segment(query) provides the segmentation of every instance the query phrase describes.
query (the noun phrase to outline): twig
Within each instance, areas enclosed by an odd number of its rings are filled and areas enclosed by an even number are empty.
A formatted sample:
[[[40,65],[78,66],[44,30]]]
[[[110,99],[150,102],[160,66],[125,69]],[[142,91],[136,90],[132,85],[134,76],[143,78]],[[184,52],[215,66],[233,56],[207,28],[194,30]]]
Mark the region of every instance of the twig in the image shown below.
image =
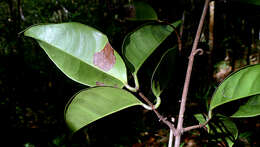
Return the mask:
[[[183,34],[184,27],[185,19],[185,13],[186,13],[184,9],[182,17],[182,23],[180,29],[180,38],[182,38]]]
[[[21,1],[19,0],[17,6],[18,4],[19,13],[21,20],[25,21],[26,20],[24,16],[21,4]]]
[[[209,123],[210,119],[207,120],[207,121],[202,124],[192,126],[184,128],[182,131],[183,133],[194,129],[201,128],[205,126]]]
[[[172,28],[173,27],[175,33],[177,37],[178,47],[178,48],[181,53],[182,47],[182,43],[181,38],[175,27],[173,25],[169,24]]]
[[[214,45],[214,13],[215,5],[215,1],[211,1],[209,5],[210,9],[209,13],[210,12],[209,28],[209,44],[208,42],[209,46],[209,54],[211,55],[213,51]]]
[[[212,60],[213,55],[214,43],[214,15],[215,9],[214,11],[215,7],[215,1],[211,1],[209,4],[209,16],[210,14],[209,21],[209,39],[208,43],[209,47],[208,55],[209,53],[208,58],[209,71],[208,74],[211,75],[213,74],[213,67],[212,69],[213,65]],[[211,77],[213,76],[208,76]]]
[[[139,91],[138,93],[141,98],[150,106],[153,108],[154,108],[153,104],[149,101],[147,97],[143,95],[143,93]]]
[[[209,3],[210,0],[206,0],[204,6],[204,8],[202,14],[197,31],[195,39],[193,45],[190,57],[189,56],[189,61],[186,75],[183,92],[182,94],[182,98],[181,103],[179,115],[177,128],[176,133],[175,143],[175,147],[179,147],[180,145],[181,135],[183,128],[183,121],[187,96],[190,80],[192,69],[193,64],[194,60],[194,55],[196,54],[192,54],[196,51],[198,44],[200,36],[204,21],[207,11]]]
[[[172,147],[173,140],[174,132],[171,128],[170,130],[169,140],[168,143],[168,147]]]
[[[163,117],[155,108],[153,104],[149,101],[147,97],[143,95],[143,93],[139,91],[138,93],[141,98],[152,108],[152,110],[156,115],[159,119],[159,121],[161,121],[169,127],[171,131],[172,130],[174,132],[174,136],[176,131],[176,130],[172,122],[168,121],[167,118]]]

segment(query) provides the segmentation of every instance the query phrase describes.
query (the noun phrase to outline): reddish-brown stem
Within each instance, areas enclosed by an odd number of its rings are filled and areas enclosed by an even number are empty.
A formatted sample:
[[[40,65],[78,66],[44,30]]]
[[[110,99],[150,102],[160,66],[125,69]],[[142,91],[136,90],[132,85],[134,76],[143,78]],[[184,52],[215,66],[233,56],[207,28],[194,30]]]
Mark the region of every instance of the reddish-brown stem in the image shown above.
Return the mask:
[[[208,40],[209,49],[208,54],[209,54],[208,58],[209,56],[208,60],[209,70],[209,72],[210,70],[209,75],[213,74],[212,71],[213,71],[212,66],[213,68],[212,61],[213,54],[214,44],[214,15],[215,9],[214,11],[215,7],[215,1],[211,1],[209,4],[209,42]]]
[[[210,0],[206,0],[204,6],[204,8],[202,14],[197,31],[196,36],[194,40],[194,41],[191,53],[189,57],[189,61],[186,76],[183,91],[182,96],[180,109],[179,114],[177,127],[175,141],[175,147],[179,147],[180,146],[180,142],[183,128],[183,121],[185,109],[186,104],[187,96],[190,80],[194,58],[195,54],[198,44],[202,29],[204,21],[207,11],[209,3]]]
[[[205,123],[201,124],[188,127],[184,128],[183,127],[182,133],[195,129],[204,127],[205,126],[209,123],[210,119],[208,119]]]
[[[169,26],[173,27],[173,29],[177,37],[178,44],[178,48],[180,52],[182,48],[181,38],[175,27],[172,25]]]
[[[170,23],[166,21],[158,20],[159,23],[165,23],[173,28],[174,33],[175,32],[177,38],[178,48],[180,52],[182,49],[182,44],[181,37],[178,32],[176,28],[177,27],[175,27]]]
[[[182,16],[182,23],[180,29],[180,38],[182,38],[184,28],[185,18],[185,9]]]
[[[175,33],[177,38],[178,46],[179,51],[183,50],[182,49],[182,43],[181,38],[178,32],[177,31],[177,30],[172,24],[168,23],[168,25],[170,25],[173,29]]]
[[[182,47],[182,43],[181,38],[176,30],[177,29],[173,29],[175,30],[175,34],[176,34],[178,41],[177,39],[178,43],[178,48],[181,53]]]
[[[149,101],[147,97],[143,95],[143,93],[139,91],[138,93],[141,98],[151,107],[152,107],[153,110],[154,108],[153,104]]]
[[[153,104],[149,101],[147,97],[143,95],[143,93],[139,91],[138,93],[141,98],[152,108],[152,110],[156,115],[159,119],[159,121],[161,121],[165,124],[172,130],[174,131],[172,132],[176,132],[175,129],[174,125],[164,117],[155,109]]]

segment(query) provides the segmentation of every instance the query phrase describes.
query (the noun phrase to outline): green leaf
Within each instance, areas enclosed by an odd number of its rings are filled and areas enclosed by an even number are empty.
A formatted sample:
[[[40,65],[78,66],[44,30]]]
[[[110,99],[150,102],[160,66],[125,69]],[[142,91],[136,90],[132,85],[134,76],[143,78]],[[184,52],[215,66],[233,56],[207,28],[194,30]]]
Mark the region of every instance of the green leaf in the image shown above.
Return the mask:
[[[49,57],[62,72],[66,75],[73,80],[85,85],[91,86],[102,85],[121,87],[127,83],[126,70],[125,64],[119,55],[111,46],[108,41],[108,37],[97,30],[93,28],[79,23],[72,22],[70,23],[52,24],[44,25],[40,25],[34,26],[25,31],[25,35],[33,38],[37,40],[40,46],[42,47]]]
[[[133,5],[130,5],[131,10],[132,10],[130,15],[132,15],[128,18],[126,19],[130,20],[135,21],[154,20],[157,20],[158,18],[156,13],[152,7],[148,4],[144,2],[139,1],[135,1],[134,3],[133,1]]]
[[[99,119],[116,112],[129,107],[136,105],[142,105],[142,101],[141,103],[135,96],[128,92],[124,90],[118,88],[108,87],[97,87],[93,88],[90,88],[86,90],[84,90],[75,95],[75,96],[71,102],[68,106],[65,111],[65,119],[67,124],[71,129],[74,132],[78,131],[78,130],[87,125]]]
[[[176,47],[169,49],[164,53],[156,67],[152,75],[151,82],[151,86],[153,94],[157,97],[161,96],[160,95],[163,91],[168,85],[172,78],[175,77],[174,74],[177,71],[176,66],[176,60],[178,56],[178,48]]]
[[[210,128],[210,134],[211,134],[217,137],[218,136],[220,137],[218,138],[217,139],[217,140],[222,142],[222,141],[226,142],[226,144],[230,147],[232,147],[234,143],[238,136],[238,130],[234,122],[229,118],[223,115],[218,114],[215,116],[219,119],[213,124],[214,123],[211,123]]]
[[[230,117],[237,117],[235,118],[246,117],[252,117],[260,115],[260,94],[258,95],[257,95],[249,97],[249,99],[245,104],[240,106],[238,110],[239,111],[237,111]]]
[[[201,125],[202,124],[206,122],[206,120],[203,115],[204,114],[195,114],[194,116],[198,121]]]
[[[194,116],[199,123],[199,124],[203,124],[207,121],[203,115],[204,114],[195,114]],[[209,130],[209,126],[207,123],[205,127],[207,128],[207,132]]]
[[[226,103],[234,101],[239,99],[248,98],[248,97],[260,94],[260,63],[256,65],[248,66],[232,74],[222,82],[213,95],[210,105],[209,114],[210,118],[211,117],[212,111],[217,107]]]
[[[180,144],[180,147],[183,147],[185,144],[185,142],[184,142]]]
[[[130,69],[133,74],[137,74],[137,72],[146,59],[147,59],[160,44],[173,32],[173,28],[169,25],[155,24],[148,24],[139,28],[135,31],[127,35],[125,39],[124,40],[122,47],[122,52]],[[179,26],[181,23],[181,21],[177,21],[172,25],[175,27]]]

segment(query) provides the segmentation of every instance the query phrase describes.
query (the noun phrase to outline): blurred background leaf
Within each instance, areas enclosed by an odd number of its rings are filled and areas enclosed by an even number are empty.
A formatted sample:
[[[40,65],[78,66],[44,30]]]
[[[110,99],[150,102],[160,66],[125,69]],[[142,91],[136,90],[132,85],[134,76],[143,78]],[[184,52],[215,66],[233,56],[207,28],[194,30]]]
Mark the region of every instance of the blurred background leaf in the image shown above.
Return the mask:
[[[154,9],[148,4],[144,2],[140,1],[135,1],[131,4],[131,2],[128,6],[127,4],[127,8],[128,8],[130,12],[129,11],[130,16],[126,19],[128,20],[135,21],[142,21],[153,20],[157,20],[158,18],[158,17]]]

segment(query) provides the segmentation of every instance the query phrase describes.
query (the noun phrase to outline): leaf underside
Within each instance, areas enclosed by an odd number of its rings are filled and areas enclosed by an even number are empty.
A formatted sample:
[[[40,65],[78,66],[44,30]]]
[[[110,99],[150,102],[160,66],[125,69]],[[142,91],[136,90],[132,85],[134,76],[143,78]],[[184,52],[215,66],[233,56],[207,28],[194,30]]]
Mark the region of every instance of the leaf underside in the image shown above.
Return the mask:
[[[87,125],[93,122],[106,116],[126,108],[137,105],[142,105],[142,101],[141,103],[135,96],[128,92],[122,89],[110,87],[93,87],[95,88],[90,88],[86,90],[84,90],[75,95],[75,96],[71,102],[68,106],[65,111],[65,119],[67,124],[73,132],[75,132]]]
[[[239,107],[239,108],[231,117],[239,118],[244,117],[252,117],[260,115],[260,93],[259,95],[251,96],[249,97],[247,102]]]

